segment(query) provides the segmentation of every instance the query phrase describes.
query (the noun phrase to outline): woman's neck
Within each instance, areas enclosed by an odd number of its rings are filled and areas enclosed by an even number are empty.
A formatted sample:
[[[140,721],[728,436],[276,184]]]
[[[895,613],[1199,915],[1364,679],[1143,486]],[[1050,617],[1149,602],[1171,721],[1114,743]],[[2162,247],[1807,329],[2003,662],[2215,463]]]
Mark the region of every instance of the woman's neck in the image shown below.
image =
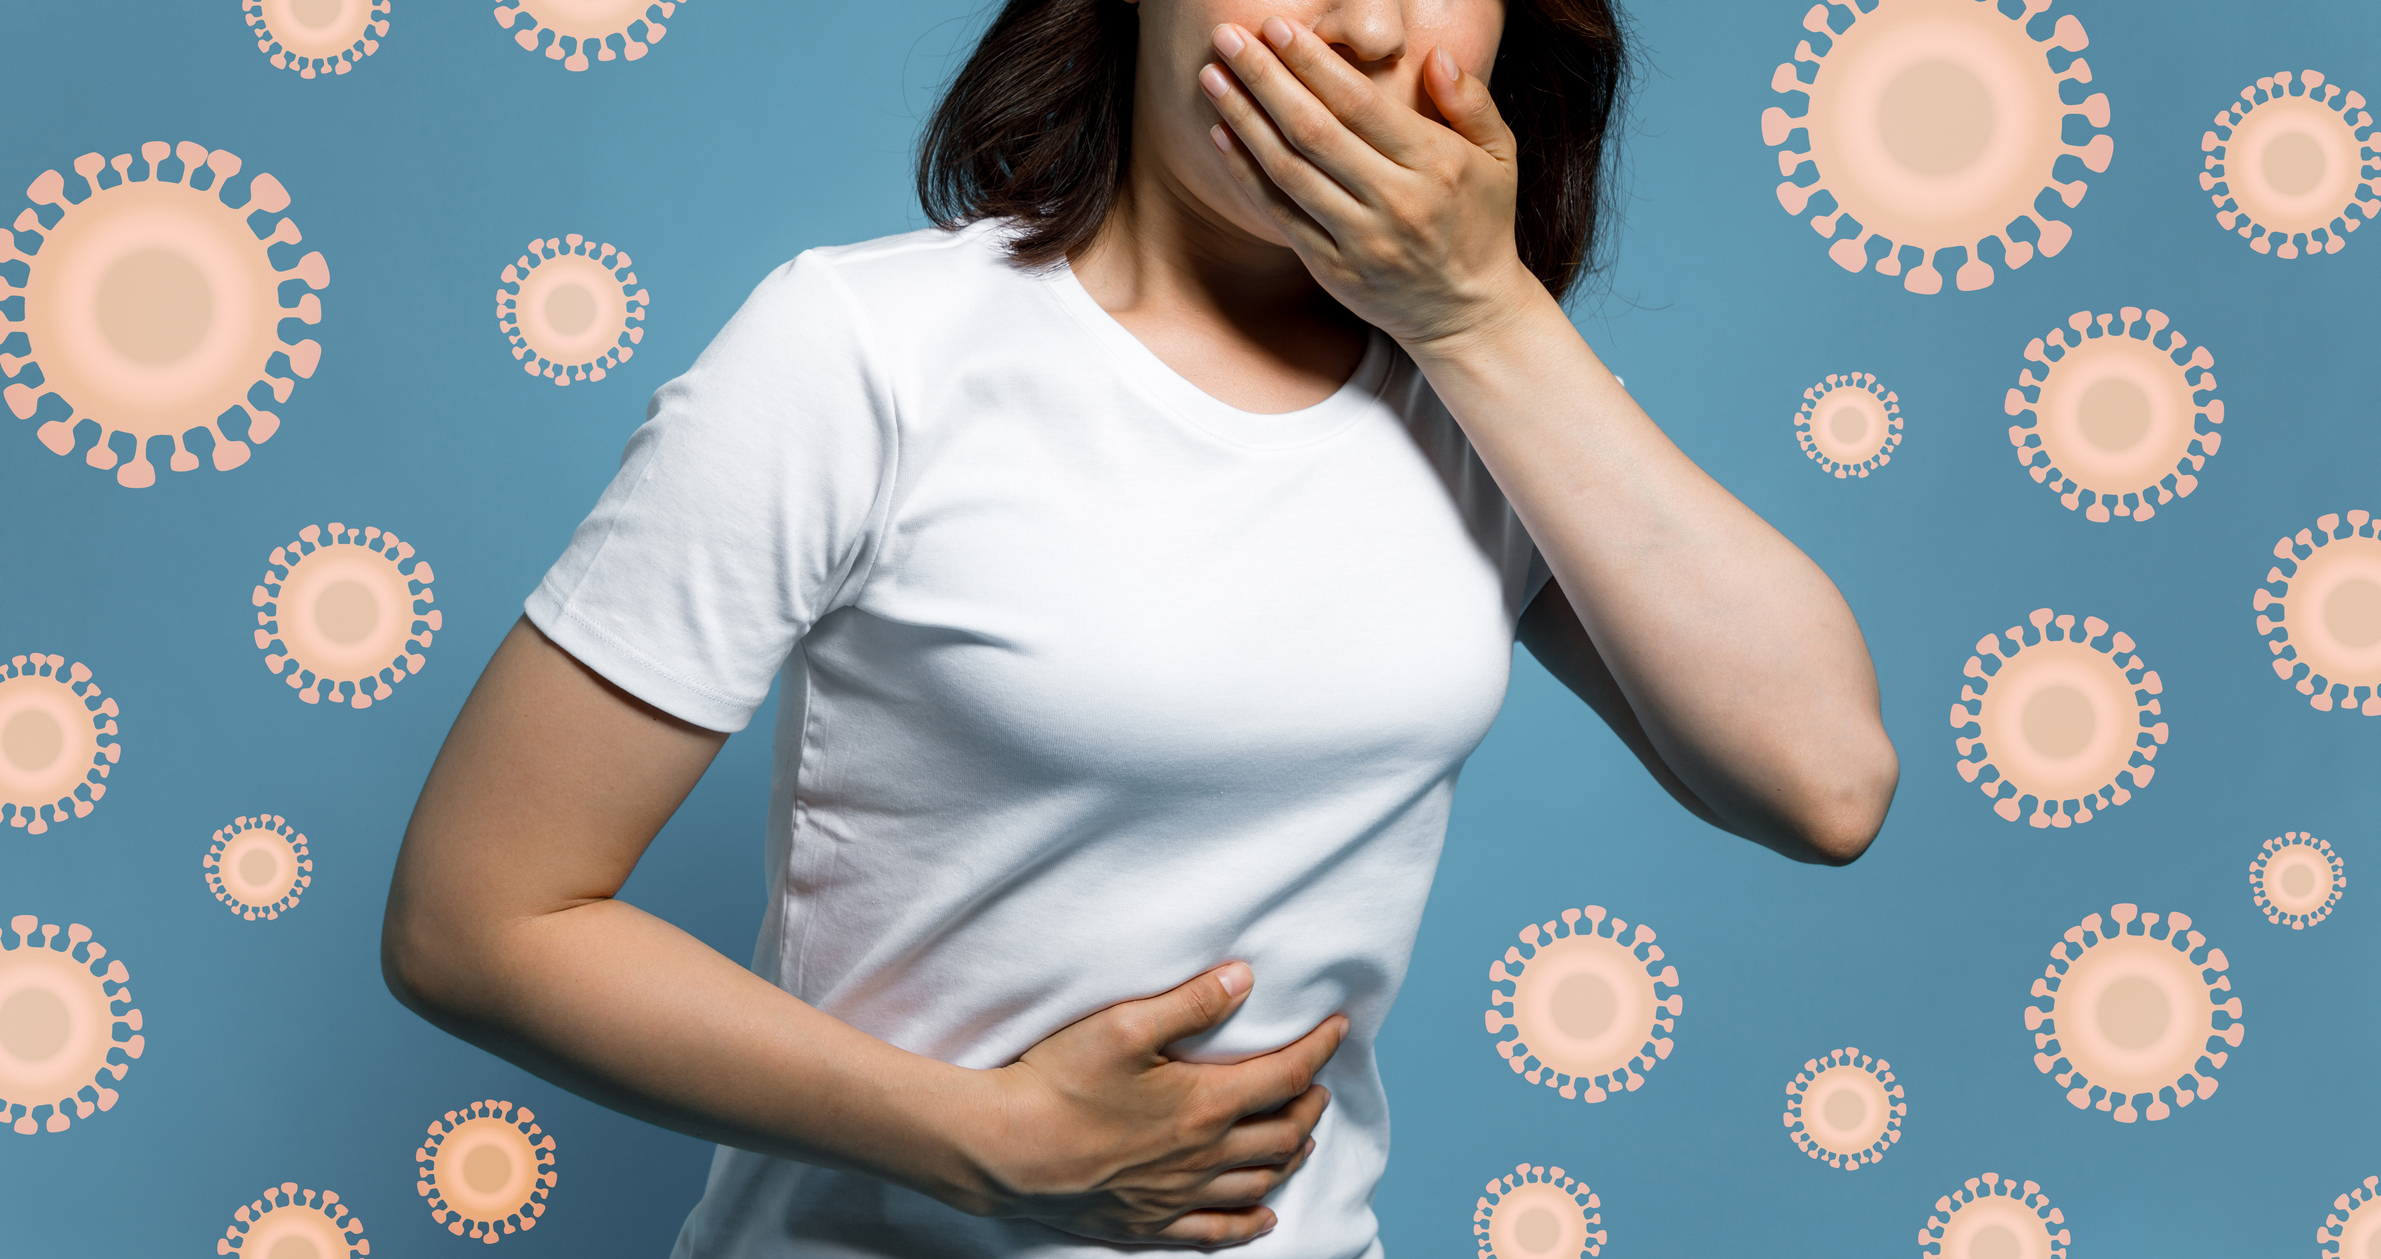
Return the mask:
[[[1078,279],[1097,303],[1178,374],[1225,404],[1257,413],[1283,413],[1313,405],[1337,390],[1354,371],[1364,349],[1368,329],[1322,290],[1293,250],[1251,236],[1159,177],[1137,168],[1128,177],[1096,238],[1068,259]]]

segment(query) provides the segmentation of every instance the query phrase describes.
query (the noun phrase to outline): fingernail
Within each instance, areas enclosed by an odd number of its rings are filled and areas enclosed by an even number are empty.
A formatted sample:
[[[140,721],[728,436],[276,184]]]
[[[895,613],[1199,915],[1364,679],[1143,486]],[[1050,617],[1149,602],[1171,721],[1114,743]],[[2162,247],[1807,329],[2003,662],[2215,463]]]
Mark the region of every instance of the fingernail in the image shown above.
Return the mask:
[[[1211,126],[1209,134],[1212,141],[1220,151],[1228,155],[1230,151],[1230,140],[1224,128],[1220,123]],[[1226,979],[1225,984],[1228,991],[1237,996],[1237,990],[1232,988],[1232,981]]]
[[[1199,75],[1201,86],[1213,98],[1220,99],[1229,91],[1229,84],[1222,70],[1216,64],[1210,63],[1203,67]]]
[[[1295,30],[1287,22],[1278,17],[1270,17],[1261,25],[1265,39],[1277,49],[1286,49],[1295,39]]]
[[[1434,58],[1442,75],[1450,81],[1460,81],[1461,73],[1451,55],[1442,47],[1434,51]]]
[[[1253,982],[1253,971],[1244,963],[1235,962],[1223,967],[1218,973],[1219,980],[1229,996],[1236,997],[1249,990]],[[1217,127],[1213,130],[1220,132],[1221,128]]]
[[[1216,28],[1213,37],[1214,45],[1227,57],[1237,57],[1245,47],[1245,41],[1237,27],[1231,24],[1223,24]]]

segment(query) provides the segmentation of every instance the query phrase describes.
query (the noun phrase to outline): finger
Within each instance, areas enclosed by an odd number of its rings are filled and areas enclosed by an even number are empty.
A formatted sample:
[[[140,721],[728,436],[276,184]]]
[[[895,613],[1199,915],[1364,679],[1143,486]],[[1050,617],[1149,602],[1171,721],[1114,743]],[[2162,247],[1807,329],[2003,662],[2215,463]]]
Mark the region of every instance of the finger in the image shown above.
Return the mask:
[[[1466,74],[1443,46],[1433,50],[1425,64],[1423,80],[1434,104],[1454,132],[1503,161],[1513,160],[1516,150],[1513,134],[1496,107],[1487,84],[1474,75]]]
[[[1329,1091],[1317,1085],[1275,1112],[1243,1118],[1229,1129],[1218,1144],[1215,1169],[1274,1166],[1296,1157],[1322,1116],[1330,1097]]]
[[[1236,961],[1219,966],[1167,992],[1142,1000],[1119,1003],[1103,1013],[1113,1016],[1123,1037],[1134,1049],[1155,1053],[1167,1044],[1215,1027],[1239,1007],[1253,984],[1253,970],[1245,963]]]
[[[1220,91],[1216,78],[1203,72],[1203,84],[1237,132],[1253,140],[1226,103],[1233,103],[1262,114],[1287,147],[1353,193],[1394,174],[1397,165],[1349,129],[1278,57],[1269,45],[1233,24],[1216,27],[1214,42],[1229,73],[1224,80],[1237,80],[1238,91]],[[1267,158],[1260,147],[1259,160]]]
[[[1248,1206],[1235,1209],[1209,1210],[1194,1210],[1178,1218],[1149,1239],[1206,1247],[1216,1247],[1242,1243],[1271,1230],[1278,1218],[1268,1207]]]
[[[1277,1165],[1236,1169],[1221,1173],[1196,1195],[1200,1209],[1240,1207],[1257,1203],[1277,1189],[1302,1166],[1315,1148],[1310,1138],[1285,1161]]]
[[[1282,228],[1293,244],[1311,256],[1336,257],[1336,239],[1304,206],[1282,189],[1256,160],[1239,138],[1221,123],[1210,128],[1210,133],[1235,181],[1259,208]]]
[[[1357,137],[1394,162],[1412,168],[1429,155],[1429,137],[1420,114],[1387,96],[1364,74],[1308,27],[1272,16],[1259,27],[1264,42],[1319,102]]]
[[[1306,1091],[1345,1037],[1348,1021],[1343,1015],[1334,1015],[1304,1036],[1277,1051],[1236,1064],[1207,1068],[1215,1076],[1213,1086],[1220,1101],[1236,1114],[1246,1115],[1275,1110]]]

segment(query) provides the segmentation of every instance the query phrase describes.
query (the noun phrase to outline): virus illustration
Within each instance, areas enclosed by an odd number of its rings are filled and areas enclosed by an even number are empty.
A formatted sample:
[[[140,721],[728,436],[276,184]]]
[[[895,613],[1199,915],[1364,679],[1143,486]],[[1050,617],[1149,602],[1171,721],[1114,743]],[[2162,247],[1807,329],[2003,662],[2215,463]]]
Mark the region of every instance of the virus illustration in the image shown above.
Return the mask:
[[[453,1232],[493,1244],[503,1235],[532,1228],[546,1210],[546,1200],[557,1179],[553,1137],[540,1131],[531,1111],[503,1101],[486,1100],[448,1114],[428,1127],[428,1140],[415,1152],[420,1174],[416,1190],[429,1202],[433,1218]]]
[[[302,78],[347,74],[358,61],[376,52],[389,27],[390,0],[241,0],[245,16],[271,66],[292,71]]]
[[[122,755],[116,720],[120,710],[114,697],[103,698],[90,670],[79,662],[69,666],[62,655],[17,655],[0,666],[0,814],[10,826],[41,836],[55,823],[87,816],[106,791],[105,780]]]
[[[576,234],[530,242],[526,253],[504,269],[496,300],[498,322],[527,374],[552,378],[561,387],[575,379],[597,381],[633,355],[635,345],[641,342],[649,299],[646,290],[638,287],[629,256],[607,243],[600,245]]]
[[[2309,834],[2288,831],[2284,836],[2267,840],[2250,864],[2250,883],[2254,903],[2270,922],[2301,930],[2324,920],[2338,902],[2345,887],[2344,866],[2340,856],[2329,843]]]
[[[2048,999],[2048,1008],[2028,1005],[2023,1018],[2036,1043],[2035,1065],[2068,1088],[2067,1100],[2079,1109],[2099,1109],[2121,1122],[2164,1119],[2171,1109],[2214,1094],[2227,1053],[2210,1045],[2215,1039],[2237,1048],[2244,1036],[2240,997],[2219,997],[2231,988],[2225,955],[2191,927],[2191,918],[2179,912],[2144,914],[2130,903],[2113,905],[2106,920],[2092,913],[2051,949],[2052,963],[2032,986],[2032,996]]]
[[[242,1256],[246,1259],[360,1259],[371,1252],[359,1220],[343,1206],[337,1193],[307,1189],[286,1181],[263,1192],[258,1198],[234,1211],[233,1223],[217,1243],[218,1256]]]
[[[1806,455],[1837,478],[1866,477],[1889,462],[1904,433],[1897,394],[1884,390],[1872,373],[1832,374],[1806,390],[1794,421],[1797,440]]]
[[[1474,1226],[1479,1259],[1574,1259],[1599,1255],[1608,1235],[1600,1226],[1599,1199],[1587,1186],[1568,1176],[1562,1168],[1521,1164],[1511,1173],[1488,1182],[1475,1207]]]
[[[393,684],[421,671],[435,631],[442,627],[442,612],[427,606],[434,601],[431,565],[413,558],[414,547],[375,527],[354,530],[333,521],[326,530],[309,524],[296,541],[273,549],[264,581],[252,593],[258,620],[255,640],[270,671],[283,677],[305,703],[347,703],[360,710],[391,696]]]
[[[1853,1170],[1879,1160],[1898,1139],[1907,1110],[1903,1089],[1884,1060],[1863,1056],[1857,1048],[1847,1046],[1807,1062],[1786,1087],[1789,1100],[1782,1119],[1791,1137],[1806,1154],[1838,1169]]]
[[[58,397],[65,412],[37,427],[38,440],[58,455],[74,452],[78,421],[100,429],[85,458],[96,469],[114,468],[119,485],[136,488],[153,485],[157,473],[147,454],[151,440],[171,440],[170,468],[180,473],[200,466],[187,444],[202,428],[211,438],[211,461],[218,471],[239,467],[280,428],[280,418],[253,400],[259,388],[286,404],[298,378],[312,377],[321,356],[317,341],[282,341],[284,322],[319,323],[322,303],[311,291],[286,307],[280,295],[291,280],[320,291],[330,279],[319,251],[279,264],[302,239],[294,221],[282,216],[290,195],[270,173],[254,175],[241,202],[228,204],[223,195],[242,164],[235,155],[186,141],[176,146],[152,140],[138,156],[87,154],[74,160],[75,185],[53,169],[34,179],[26,195],[39,206],[18,216],[13,238],[0,233],[0,280],[17,291],[0,294],[0,370],[10,381],[0,393],[17,419],[34,419],[45,397]],[[31,254],[19,247],[29,234],[40,242]],[[222,426],[238,414],[232,436]]]
[[[2081,509],[2088,520],[2105,523],[2118,516],[2146,522],[2160,506],[2197,489],[2197,475],[2220,446],[2224,406],[2216,391],[2212,354],[2204,344],[2178,359],[2187,342],[2161,311],[2124,307],[2115,315],[2077,312],[2061,327],[2028,343],[2018,385],[2005,394],[2005,413],[2022,421],[2007,431],[2018,459],[2036,482],[2046,485],[2069,511]]]
[[[1963,671],[1970,680],[1948,712],[1951,727],[1964,733],[1955,736],[1958,773],[1995,800],[1994,811],[2011,822],[2024,815],[2033,827],[2065,827],[2089,822],[2097,811],[2126,803],[2153,777],[2152,761],[2169,736],[2167,723],[2159,719],[2162,681],[2134,652],[2134,640],[2096,617],[2087,617],[2079,634],[2073,617],[2045,608],[2030,613],[2031,631],[2018,625],[1979,640]]]
[[[241,817],[214,832],[203,860],[206,884],[215,897],[233,913],[246,920],[273,919],[296,905],[311,881],[312,862],[306,839],[279,816]]]
[[[2358,510],[2318,517],[2315,527],[2278,540],[2272,551],[2278,561],[2253,596],[2257,630],[2274,656],[2273,667],[2279,677],[2292,683],[2315,710],[2381,716],[2381,540],[2370,512]]]
[[[494,12],[498,25],[515,32],[514,39],[524,50],[541,51],[548,59],[562,62],[571,71],[587,71],[592,61],[639,60],[668,33],[661,20],[671,18],[686,0],[500,0]]]
[[[2334,1198],[2332,1209],[2317,1232],[2322,1259],[2370,1259],[2381,1254],[2381,1206],[2373,1205],[2381,1199],[2381,1176],[2368,1176],[2356,1187]]]
[[[1802,132],[1808,150],[1779,149],[1777,199],[1797,218],[1824,192],[1833,208],[1810,219],[1835,262],[1851,273],[1873,266],[1917,294],[1938,293],[1944,278],[1934,265],[1943,249],[1965,253],[1954,280],[1963,292],[1990,286],[1996,271],[1979,253],[1982,242],[1998,239],[2010,269],[2061,251],[2073,236],[2069,225],[2038,212],[2039,199],[2053,190],[2070,209],[2084,199],[2086,183],[2058,179],[2059,159],[2072,156],[2094,173],[2108,169],[2114,141],[2099,133],[2080,146],[2066,141],[2071,119],[2106,128],[2110,103],[2102,93],[2069,105],[2062,94],[2065,83],[2089,84],[2092,71],[2078,52],[2089,42],[2077,17],[2061,16],[2046,41],[2033,39],[2027,28],[2053,0],[2025,0],[2022,16],[2009,18],[1996,0],[1858,0],[1830,0],[1809,9],[1802,25],[1826,47],[1815,53],[1808,39],[1772,74],[1773,91],[1807,96],[1806,112],[1794,116],[1773,105],[1762,116],[1763,141],[1776,148]],[[2020,220],[2031,221],[2031,240],[2011,235]],[[1816,169],[1811,183],[1794,182],[1806,162]],[[2065,70],[2053,70],[2054,50],[2067,55]],[[1839,219],[1852,219],[1853,232],[1838,236]],[[1798,63],[1814,67],[1806,81]]]
[[[1918,1237],[1922,1254],[1940,1259],[2065,1259],[2071,1238],[2060,1210],[2052,1206],[2035,1181],[2021,1183],[1990,1172],[1966,1181],[1962,1189],[1938,1199]]]
[[[120,1081],[144,1049],[141,1012],[131,1006],[127,969],[120,959],[98,968],[107,951],[82,924],[69,924],[61,947],[59,926],[18,914],[0,934],[0,1115],[20,1134],[66,1131],[74,1120],[112,1109],[119,1096],[101,1077]]]
[[[2215,129],[2203,133],[2202,148],[2207,155],[2200,183],[2215,206],[2217,224],[2247,240],[2254,251],[2284,259],[2338,253],[2346,245],[2346,234],[2381,214],[2381,198],[2363,168],[2381,160],[2381,145],[2375,144],[2374,123],[2361,94],[2327,83],[2322,72],[2307,70],[2264,77],[2240,91],[2241,99],[2214,116]]]
[[[1490,968],[1490,979],[1512,990],[1493,989],[1484,1025],[1492,1036],[1512,1027],[1519,1035],[1497,1042],[1497,1052],[1529,1082],[1556,1089],[1561,1096],[1597,1103],[1616,1092],[1638,1090],[1656,1061],[1670,1056],[1675,1019],[1683,1008],[1675,965],[1652,969],[1664,958],[1653,931],[1640,922],[1629,935],[1627,923],[1594,905],[1561,911],[1561,926],[1552,921],[1523,927],[1518,937],[1528,951],[1511,947]],[[1671,990],[1667,996],[1657,996],[1657,986]]]

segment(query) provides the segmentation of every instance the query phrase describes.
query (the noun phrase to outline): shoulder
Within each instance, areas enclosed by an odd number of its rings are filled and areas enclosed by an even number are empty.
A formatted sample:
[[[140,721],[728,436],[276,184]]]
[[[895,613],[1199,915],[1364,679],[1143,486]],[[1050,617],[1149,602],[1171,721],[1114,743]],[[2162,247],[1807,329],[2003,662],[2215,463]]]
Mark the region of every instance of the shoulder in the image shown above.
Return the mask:
[[[954,229],[931,227],[852,243],[812,247],[779,268],[776,276],[817,280],[828,278],[867,306],[894,306],[922,302],[945,303],[978,291],[1031,282],[1031,275],[1010,263],[1003,247],[1006,222],[989,218]]]

